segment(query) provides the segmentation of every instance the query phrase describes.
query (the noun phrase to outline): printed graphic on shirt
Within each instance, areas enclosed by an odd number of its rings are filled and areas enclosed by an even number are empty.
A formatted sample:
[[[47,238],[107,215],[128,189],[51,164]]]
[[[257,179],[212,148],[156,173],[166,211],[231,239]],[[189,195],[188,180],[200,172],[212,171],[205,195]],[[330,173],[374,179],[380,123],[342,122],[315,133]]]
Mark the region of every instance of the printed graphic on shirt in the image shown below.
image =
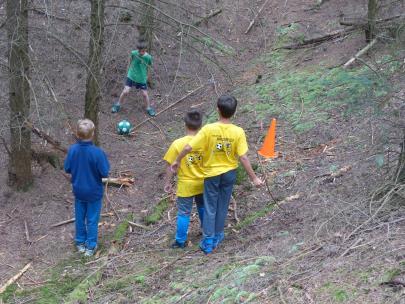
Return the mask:
[[[202,166],[202,152],[200,151],[194,151],[196,152],[192,152],[188,154],[187,153],[186,160],[186,164],[188,167],[193,166]]]
[[[229,156],[231,154],[232,150],[232,142],[235,140],[231,138],[224,138],[220,136],[216,136],[216,143],[214,153],[225,153]]]

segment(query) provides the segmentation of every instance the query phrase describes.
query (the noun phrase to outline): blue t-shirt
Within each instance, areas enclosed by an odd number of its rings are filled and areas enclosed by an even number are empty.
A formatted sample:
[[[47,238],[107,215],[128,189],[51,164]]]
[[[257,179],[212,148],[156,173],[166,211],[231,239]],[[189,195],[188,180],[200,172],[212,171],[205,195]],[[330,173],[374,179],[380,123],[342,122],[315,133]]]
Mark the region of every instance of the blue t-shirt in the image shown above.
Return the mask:
[[[94,202],[102,199],[104,190],[102,182],[102,178],[108,177],[110,166],[105,152],[100,148],[96,146],[90,141],[79,141],[70,147],[64,163],[65,172],[71,174],[72,179],[71,180],[74,194],[77,199],[88,202]]]

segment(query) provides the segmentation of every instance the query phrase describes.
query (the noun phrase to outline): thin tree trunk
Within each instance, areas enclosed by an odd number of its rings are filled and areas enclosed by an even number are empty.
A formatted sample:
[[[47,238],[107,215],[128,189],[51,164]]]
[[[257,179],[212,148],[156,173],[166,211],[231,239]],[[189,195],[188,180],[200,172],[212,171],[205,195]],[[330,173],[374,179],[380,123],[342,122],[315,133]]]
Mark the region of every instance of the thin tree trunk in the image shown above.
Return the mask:
[[[365,32],[366,38],[366,42],[369,43],[375,38],[376,32],[375,34],[376,28],[376,21],[378,9],[378,0],[369,0],[368,3],[368,15],[367,26]]]
[[[101,84],[102,56],[102,51],[104,39],[103,40],[104,28],[104,0],[91,0],[91,16],[90,20],[91,28],[91,33],[89,45],[89,58],[88,62],[89,70],[86,84],[85,105],[85,117],[92,120],[95,124],[96,130],[93,142],[98,143],[98,116],[100,99],[102,99]]]
[[[147,44],[148,48],[148,51],[151,52],[152,51],[153,43],[153,37],[154,15],[154,11],[155,1],[153,0],[146,0],[143,2],[145,2],[142,6],[142,11],[141,24],[138,28],[140,38],[145,40]]]
[[[402,184],[403,183],[405,183],[405,136],[401,144],[401,152],[399,158],[396,175],[396,181]]]
[[[31,163],[31,130],[27,129],[24,123],[30,112],[30,94],[29,77],[30,67],[28,41],[28,17],[27,0],[7,0],[7,27],[9,46],[9,87],[10,121],[11,151],[8,172],[9,184],[19,190],[26,190],[33,182]]]

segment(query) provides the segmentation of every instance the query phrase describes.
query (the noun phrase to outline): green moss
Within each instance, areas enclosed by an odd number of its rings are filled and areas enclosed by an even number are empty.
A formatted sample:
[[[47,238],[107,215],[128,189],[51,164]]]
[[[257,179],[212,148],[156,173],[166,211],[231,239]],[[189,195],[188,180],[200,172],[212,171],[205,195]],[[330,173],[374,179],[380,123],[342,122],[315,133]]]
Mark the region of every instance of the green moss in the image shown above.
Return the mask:
[[[9,301],[13,298],[16,293],[17,295],[17,285],[15,284],[11,284],[11,285],[7,287],[5,291],[1,294],[0,295],[0,299],[5,303],[9,303]]]
[[[163,199],[159,201],[157,205],[155,205],[152,211],[149,215],[145,217],[145,223],[148,225],[153,224],[159,221],[163,215],[163,214],[167,209],[169,205],[169,199],[167,198],[163,198]]]
[[[254,107],[258,114],[258,118],[262,119],[272,116],[277,116],[289,122],[297,133],[302,133],[308,131],[321,124],[328,123],[331,119],[330,111],[334,109],[342,109],[345,115],[360,113],[361,105],[374,101],[387,95],[388,89],[385,80],[366,67],[348,70],[339,67],[331,70],[320,67],[308,69],[292,71],[281,71],[276,76],[267,78],[262,82],[247,89],[258,101],[255,105],[249,104],[244,107]]]
[[[128,221],[133,221],[133,214],[128,214],[125,220],[124,220],[119,224],[118,225],[115,230],[112,238],[113,242],[119,245],[121,245],[123,242],[128,230],[129,225]]]
[[[401,274],[401,270],[396,268],[392,268],[394,269],[390,269],[385,272],[380,279],[380,283],[390,282],[391,281],[397,276]]]
[[[250,225],[257,219],[265,216],[274,209],[274,202],[272,202],[268,204],[263,208],[261,209],[256,211],[249,214],[234,227],[238,230]]]

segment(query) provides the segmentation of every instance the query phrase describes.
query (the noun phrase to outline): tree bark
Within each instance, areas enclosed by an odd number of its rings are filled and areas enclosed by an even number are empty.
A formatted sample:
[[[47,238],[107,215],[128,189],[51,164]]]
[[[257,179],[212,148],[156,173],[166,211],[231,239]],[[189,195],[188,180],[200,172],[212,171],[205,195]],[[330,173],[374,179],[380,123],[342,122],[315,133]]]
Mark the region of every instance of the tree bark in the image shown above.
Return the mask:
[[[154,12],[155,0],[145,0],[143,4],[141,4],[142,15],[141,20],[141,24],[138,28],[139,33],[139,37],[140,39],[144,39],[146,42],[148,47],[148,51],[151,52],[152,51],[153,43],[153,36],[154,16]]]
[[[85,117],[93,121],[96,128],[94,136],[94,142],[98,145],[98,121],[99,103],[102,98],[101,85],[102,61],[102,51],[104,39],[103,40],[104,28],[104,11],[105,5],[104,0],[91,0],[91,15],[90,19],[91,31],[89,46],[89,57],[88,62],[89,70],[86,83],[85,106]]]
[[[399,157],[396,175],[395,174],[397,183],[405,183],[405,135],[401,144],[401,152]]]
[[[375,38],[376,32],[375,34],[376,28],[376,20],[378,9],[378,0],[368,0],[368,17],[366,31],[365,29],[366,42],[369,43]]]
[[[27,0],[7,0],[7,28],[9,48],[8,47],[9,69],[9,93],[10,115],[11,153],[9,160],[8,177],[9,184],[19,190],[25,190],[31,185],[33,180],[31,164],[31,131],[26,127],[24,123],[30,112],[30,88],[29,84],[30,70],[28,35],[28,17]]]

